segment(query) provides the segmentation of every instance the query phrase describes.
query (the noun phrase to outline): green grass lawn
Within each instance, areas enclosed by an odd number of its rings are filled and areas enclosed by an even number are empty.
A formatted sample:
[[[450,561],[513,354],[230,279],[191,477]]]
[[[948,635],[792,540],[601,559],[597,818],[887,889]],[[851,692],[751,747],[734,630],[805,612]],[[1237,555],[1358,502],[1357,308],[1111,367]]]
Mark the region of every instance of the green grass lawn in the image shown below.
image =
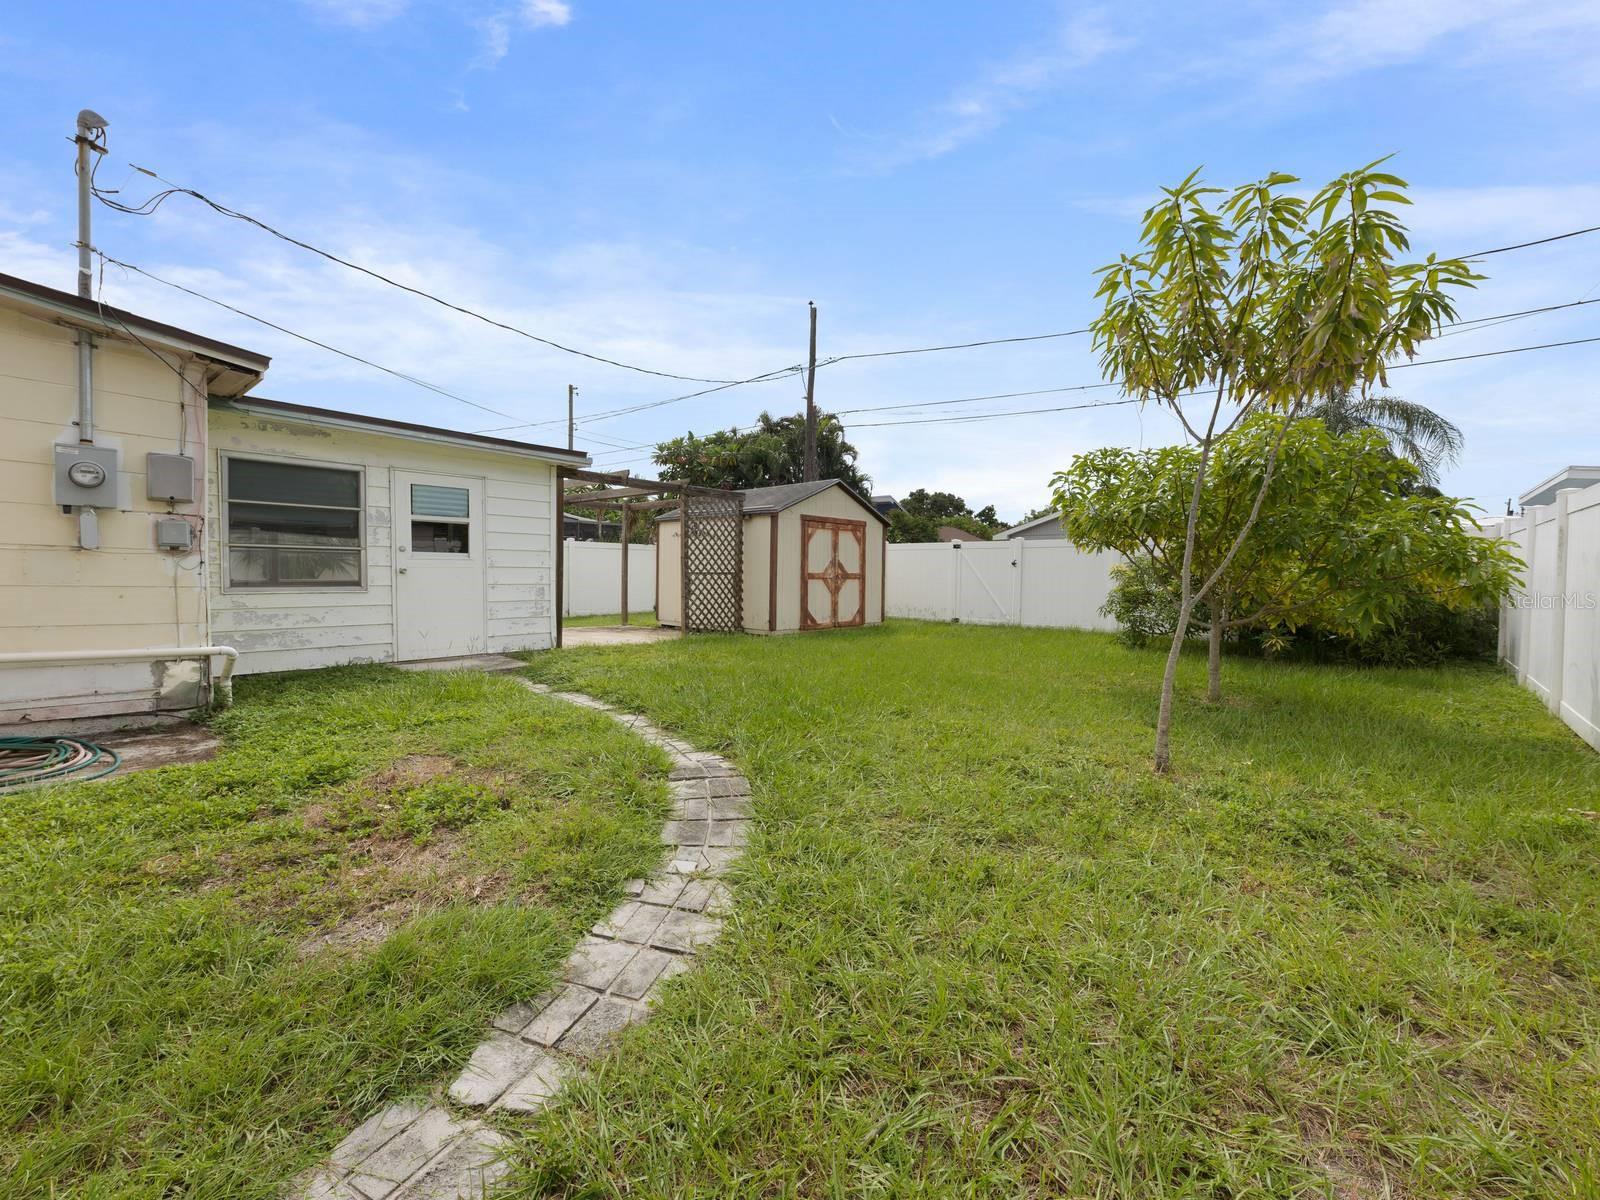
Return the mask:
[[[701,746],[726,752],[750,773],[761,827],[738,875],[736,918],[712,955],[603,1066],[537,1121],[516,1125],[522,1196],[796,1196],[1407,1197],[1600,1196],[1600,760],[1511,681],[1489,668],[1371,671],[1228,660],[1223,705],[1203,706],[1203,660],[1184,662],[1172,779],[1147,767],[1161,657],[1093,634],[894,623],[879,629],[773,639],[702,637],[643,648],[596,648],[535,657],[530,673],[641,710]]]
[[[666,809],[663,757],[603,717],[539,697],[506,678],[356,668],[239,681],[237,707],[215,719],[226,745],[215,761],[0,798],[0,1194],[8,1197],[276,1197],[292,1174],[322,1158],[348,1129],[388,1100],[449,1080],[499,1008],[540,991],[584,928],[659,857],[659,826]]]

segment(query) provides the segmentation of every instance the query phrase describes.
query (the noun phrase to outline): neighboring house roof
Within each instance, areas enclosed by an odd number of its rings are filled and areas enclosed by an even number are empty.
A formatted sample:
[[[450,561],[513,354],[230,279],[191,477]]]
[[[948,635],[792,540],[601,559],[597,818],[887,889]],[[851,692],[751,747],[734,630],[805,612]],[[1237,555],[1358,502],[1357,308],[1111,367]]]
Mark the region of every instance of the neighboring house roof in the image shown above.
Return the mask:
[[[1587,488],[1600,482],[1600,466],[1575,466],[1567,467],[1519,497],[1519,504],[1524,507],[1554,503],[1558,491],[1568,488]]]
[[[0,272],[0,298],[17,305],[44,310],[70,319],[74,324],[92,324],[115,336],[129,331],[148,342],[195,354],[222,369],[207,383],[217,394],[240,394],[256,383],[271,363],[269,356],[86,298]]]
[[[1041,526],[1047,523],[1059,523],[1059,514],[1051,513],[1016,525],[1002,530],[995,536],[995,540],[1004,540],[1024,532]]]
[[[871,504],[880,514],[887,516],[891,512],[902,508],[899,502],[893,495],[885,494],[877,494],[870,497]]]
[[[959,527],[948,525],[938,525],[936,532],[937,540],[941,542],[966,541],[976,541],[985,540],[981,536]]]
[[[745,516],[776,513],[837,486],[844,491],[886,526],[887,520],[870,501],[841,480],[831,479],[738,490],[745,499],[743,510]],[[657,521],[677,520],[677,510],[668,509],[658,516]]]
[[[256,415],[303,421],[307,423],[375,432],[419,440],[508,453],[571,465],[588,466],[591,460],[585,451],[553,447],[395,420],[253,397],[240,397],[216,402],[216,406]]]

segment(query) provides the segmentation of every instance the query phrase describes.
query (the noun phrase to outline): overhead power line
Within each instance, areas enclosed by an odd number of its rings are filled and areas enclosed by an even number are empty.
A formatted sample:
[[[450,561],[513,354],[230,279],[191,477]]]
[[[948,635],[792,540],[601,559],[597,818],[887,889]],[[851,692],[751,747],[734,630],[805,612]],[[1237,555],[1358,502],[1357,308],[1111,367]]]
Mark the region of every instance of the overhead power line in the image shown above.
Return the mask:
[[[174,184],[147,168],[129,164],[135,170],[166,185],[166,190],[156,193],[138,205],[129,205],[113,198],[111,193],[95,187],[94,194],[100,202],[115,211],[131,215],[146,216],[154,214],[166,200],[175,195],[187,196],[207,206],[222,216],[247,223],[283,241],[347,268],[453,311],[559,351],[625,370],[658,377],[690,382],[729,384],[733,381],[674,373],[641,366],[579,349],[540,335],[401,281],[284,232],[256,217],[223,204],[194,189]]]
[[[1020,410],[967,414],[945,417],[921,417],[899,420],[851,423],[850,428],[854,429],[981,422],[989,420],[1123,406],[1145,402],[1139,397],[1125,397],[1120,399]],[[1394,364],[1388,370],[1436,365],[1600,342],[1598,336],[1440,358]],[[834,415],[904,408],[922,408],[1012,397],[1119,386],[1111,382],[1069,387],[948,400],[844,410]],[[1212,394],[1211,390],[1198,390],[1179,394],[1176,399]],[[618,448],[618,453],[645,447]]]
[[[1006,344],[1034,342],[1085,335],[1092,331],[1087,327],[1070,330],[1033,335],[1005,337],[929,346],[866,352],[831,356],[820,362],[818,366],[826,366],[848,361],[969,349]],[[1551,243],[1600,231],[1600,226],[1594,226],[1524,242],[1478,251],[1461,257],[1467,259],[1475,259]],[[1502,314],[1503,317],[1523,316],[1574,306],[1570,304],[1550,306],[1514,314]],[[1466,325],[1499,318],[1479,318],[1474,321],[1451,322],[1452,325]]]
[[[1110,381],[1004,393],[996,393],[942,400],[920,401],[839,409],[832,412],[835,417],[899,410],[917,410],[1005,399],[1113,388],[1120,386]],[[1581,300],[1451,323],[1460,326],[1503,321],[1596,303],[1600,300]],[[1593,339],[1580,339],[1576,341],[1551,343],[1543,345],[1407,363],[1394,364],[1390,369],[1456,361],[1480,357],[1491,357],[1530,350],[1580,344]],[[854,428],[875,427],[903,422],[852,422]],[[1085,406],[1063,406],[1058,408],[1028,410],[1024,413],[1067,411]],[[653,443],[617,448],[623,450],[642,449]],[[734,427],[733,432],[744,432],[753,427]],[[923,423],[918,420],[903,423]]]
[[[579,415],[574,422],[581,426],[587,422],[613,418],[655,408],[662,407],[735,387],[785,378],[802,372],[804,368],[798,364],[741,380],[731,381],[687,394],[606,411]],[[516,429],[527,429],[565,422],[563,418],[558,420],[545,420],[521,423],[509,426],[493,427],[476,431],[480,433],[493,433]]]
[[[288,328],[221,300],[96,250],[95,254],[105,263],[136,273],[151,280],[222,308],[281,333],[347,359],[369,367],[429,391],[492,414],[515,419],[516,415],[491,407],[420,378]]]
[[[832,356],[817,365],[821,366],[854,360],[909,355],[976,348],[996,345],[1033,342],[1083,335],[1091,331],[1087,328],[1034,335],[1016,336],[932,346],[857,353]]]
[[[1493,255],[1556,242],[1600,231],[1600,226],[1593,226],[1537,239],[1475,252],[1461,257],[1465,259],[1477,259]]]

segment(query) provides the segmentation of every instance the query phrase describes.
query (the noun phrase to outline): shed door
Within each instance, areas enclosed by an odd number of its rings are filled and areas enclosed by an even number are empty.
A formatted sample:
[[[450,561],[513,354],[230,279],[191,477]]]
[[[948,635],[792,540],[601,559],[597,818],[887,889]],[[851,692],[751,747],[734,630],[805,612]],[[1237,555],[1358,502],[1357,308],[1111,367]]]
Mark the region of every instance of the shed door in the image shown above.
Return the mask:
[[[452,657],[482,653],[486,649],[485,561],[482,481],[477,479],[396,471],[394,477],[397,656],[400,661]]]
[[[864,625],[865,593],[866,527],[864,521],[803,516],[801,520],[801,629],[813,629]]]

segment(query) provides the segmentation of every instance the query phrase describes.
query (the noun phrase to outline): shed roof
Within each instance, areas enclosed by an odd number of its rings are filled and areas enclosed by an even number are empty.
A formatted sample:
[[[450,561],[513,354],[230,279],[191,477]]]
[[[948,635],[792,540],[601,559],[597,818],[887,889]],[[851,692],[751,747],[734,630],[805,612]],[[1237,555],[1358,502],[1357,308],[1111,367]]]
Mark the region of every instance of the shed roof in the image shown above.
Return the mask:
[[[849,485],[838,479],[829,479],[738,490],[744,498],[743,512],[746,516],[775,513],[784,510],[834,487],[842,489],[866,511],[885,524],[889,523],[875,506]],[[657,517],[659,521],[679,519],[676,510],[669,509]]]

